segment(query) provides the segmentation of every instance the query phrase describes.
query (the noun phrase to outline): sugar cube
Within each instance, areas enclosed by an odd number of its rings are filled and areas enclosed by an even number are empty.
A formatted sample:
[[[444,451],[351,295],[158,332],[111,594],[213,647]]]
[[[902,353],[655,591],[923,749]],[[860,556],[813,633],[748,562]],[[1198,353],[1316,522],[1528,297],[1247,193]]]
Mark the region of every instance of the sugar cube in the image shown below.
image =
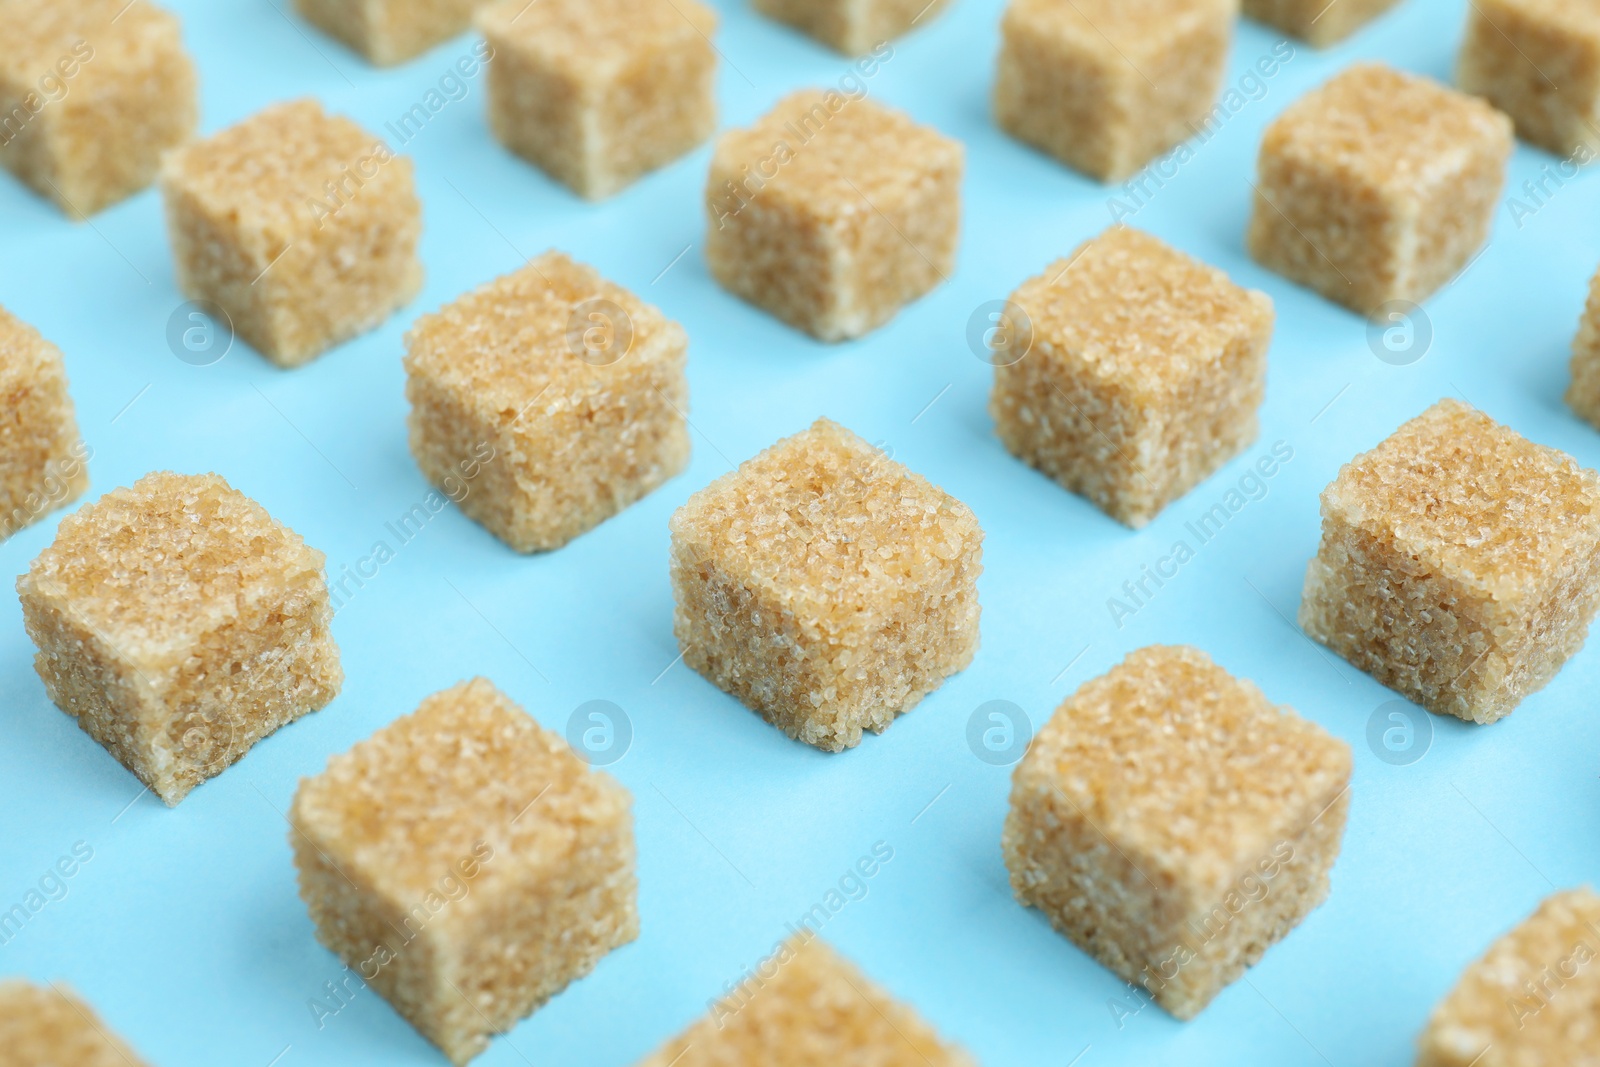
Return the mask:
[[[1243,0],[1243,14],[1320,48],[1329,46],[1344,39],[1394,6],[1399,0]]]
[[[758,12],[795,28],[845,55],[859,56],[932,20],[949,5],[950,0],[754,0],[753,6]]]
[[[469,29],[475,9],[482,6],[483,0],[295,0],[296,11],[305,19],[358,52],[375,65],[387,66],[402,63]]]
[[[0,1045],[8,1067],[145,1067],[144,1061],[106,1027],[94,1010],[70,989],[58,983],[43,987],[19,979],[0,981]]]
[[[1483,97],[1514,120],[1518,137],[1581,164],[1592,161],[1600,146],[1600,11],[1587,3],[1564,3],[1547,0],[1475,0],[1469,7],[1467,30],[1458,61],[1457,81],[1464,91]]]
[[[56,539],[17,581],[26,630],[39,650],[34,664],[53,702],[171,806],[182,800],[198,784],[220,773],[278,728],[329,703],[343,684],[339,656],[329,629],[332,613],[323,571],[325,557],[220,477],[149,474],[129,488],[116,489],[62,521]]]
[[[0,541],[78,497],[87,487],[90,450],[80,437],[60,351],[31,327],[0,307],[0,393],[8,402],[0,421]]]
[[[1573,347],[1571,359],[1571,381],[1565,399],[1573,411],[1600,430],[1600,270],[1590,280],[1587,299]]]

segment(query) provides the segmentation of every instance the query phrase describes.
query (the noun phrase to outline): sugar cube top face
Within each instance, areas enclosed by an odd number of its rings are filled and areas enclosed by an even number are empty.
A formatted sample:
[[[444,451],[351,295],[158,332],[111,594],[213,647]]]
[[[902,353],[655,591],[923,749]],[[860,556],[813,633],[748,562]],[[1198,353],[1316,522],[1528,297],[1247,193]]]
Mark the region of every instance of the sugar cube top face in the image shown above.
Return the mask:
[[[1512,148],[1511,120],[1480,100],[1378,64],[1356,64],[1288,107],[1266,131],[1260,149],[1258,191],[1249,234],[1250,253],[1262,264],[1360,313],[1373,314],[1389,301],[1420,301],[1444,284],[1469,262],[1486,240]]]
[[[194,67],[183,45],[180,23],[175,15],[145,0],[0,0],[0,25],[6,26],[6,42],[0,59],[0,164],[74,218],[89,216],[149,186],[155,180],[162,153],[190,139],[198,122],[198,89]]]
[[[1255,440],[1275,315],[1266,294],[1236,286],[1225,274],[1137,230],[1119,226],[1106,231],[1019,288],[1009,301],[1020,317],[994,352],[995,382],[990,406],[1002,441],[1018,456],[1127,525],[1140,527]]]
[[[880,732],[949,676],[969,665],[977,648],[982,532],[971,510],[849,431],[823,418],[809,429],[783,440],[695,494],[672,518],[672,577],[677,603],[674,628],[687,663],[791,736],[832,752],[857,745],[865,728]]]
[[[1455,989],[1437,1006],[1420,1041],[1418,1067],[1532,1067],[1589,1063],[1600,1043],[1600,898],[1591,889],[1556,892],[1519,926],[1496,941],[1483,957],[1468,967]]]
[[[19,980],[0,981],[0,1049],[5,1049],[7,1067],[145,1067],[145,1063],[120,1039],[111,1033],[93,1010],[72,991],[58,984],[43,987]]]
[[[1320,48],[1329,46],[1344,39],[1394,6],[1399,0],[1338,0],[1332,4],[1327,0],[1243,0],[1243,12],[1246,16],[1269,25]]]
[[[606,520],[683,470],[689,458],[686,332],[655,308],[560,253],[550,252],[419,320],[407,336],[406,364],[412,450],[428,479],[458,500],[463,510],[519,552],[552,549]]]
[[[225,310],[238,334],[269,359],[286,367],[304,363],[333,345],[375,327],[418,292],[423,272],[416,253],[421,221],[411,162],[346,118],[325,114],[317,102],[307,99],[272,106],[210,138],[169,155],[163,166],[162,182],[180,287],[190,298],[212,300]]]
[[[157,473],[110,493],[61,522],[55,542],[37,557],[17,583],[28,633],[40,650],[35,665],[53,701],[171,805],[242,756],[257,741],[286,723],[324,706],[339,692],[343,676],[329,628],[331,613],[321,554],[216,475]]]
[[[477,678],[427,698],[419,708],[331,761],[322,775],[303,781],[292,804],[292,837],[302,890],[323,943],[339,954],[458,1065],[484,1050],[492,1033],[504,1032],[639,931],[630,796],[614,779],[583,764],[559,735],[543,729],[490,683]]]
[[[1571,360],[1571,381],[1565,399],[1575,413],[1596,428],[1600,430],[1600,270],[1591,279],[1585,307],[1574,342]]]
[[[783,943],[763,966],[773,973],[769,981],[750,981],[713,1007],[711,1013],[637,1065],[641,1067],[727,1067],[734,1064],[770,1067],[815,1067],[826,1064],[884,1067],[973,1067],[974,1061],[961,1049],[944,1041],[912,1008],[894,999],[808,929]]]
[[[1345,466],[1322,496],[1323,538],[1308,574],[1300,621],[1308,633],[1391,687],[1433,711],[1484,723],[1507,715],[1526,695],[1544,686],[1583,642],[1600,600],[1600,477],[1558,451],[1534,444],[1459,401],[1445,399]]]
[[[310,22],[358,52],[375,65],[387,66],[402,63],[467,30],[475,10],[481,6],[481,0],[295,0],[296,11]]]
[[[1580,164],[1590,162],[1600,150],[1600,8],[1586,0],[1476,0],[1469,8],[1467,31],[1459,59],[1457,81],[1464,91],[1483,97],[1513,118],[1520,138]]]
[[[79,435],[60,351],[31,327],[0,308],[0,393],[8,402],[0,418],[0,541],[81,495],[88,484],[88,449]]]
[[[1236,679],[1192,648],[1151,647],[1134,652],[1109,673],[1084,685],[1054,713],[1017,767],[1003,843],[1013,887],[1022,903],[1041,908],[1060,931],[1128,981],[1144,985],[1160,1005],[1181,1019],[1193,1016],[1324,899],[1345,823],[1352,759],[1348,746],[1286,709],[1277,708],[1251,683]]]
[[[752,7],[761,13],[791,26],[845,55],[857,56],[881,49],[889,41],[933,21],[949,5],[949,0],[754,0]]]

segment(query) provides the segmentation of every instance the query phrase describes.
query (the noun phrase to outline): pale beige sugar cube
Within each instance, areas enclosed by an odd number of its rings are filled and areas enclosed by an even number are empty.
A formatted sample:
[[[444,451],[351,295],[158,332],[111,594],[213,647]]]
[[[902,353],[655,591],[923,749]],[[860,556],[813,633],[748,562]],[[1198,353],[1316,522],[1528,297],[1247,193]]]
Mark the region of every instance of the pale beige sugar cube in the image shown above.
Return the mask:
[[[94,1011],[75,992],[56,982],[46,987],[15,979],[0,981],[0,1061],[8,1067],[144,1067],[144,1063],[127,1044],[109,1030]]]
[[[1146,987],[1157,1004],[1180,1019],[1192,1018],[1326,898],[1347,817],[1352,757],[1348,746],[1288,709],[1273,706],[1253,683],[1235,678],[1193,648],[1152,646],[1132,653],[1110,672],[1081,686],[1040,730],[1016,770],[1003,837],[1004,855],[1018,901],[1042,910],[1059,931],[1126,981]]]
[[[1004,313],[1008,324],[994,348],[995,377],[990,407],[999,437],[1011,452],[1128,526],[1141,527],[1256,439],[1275,312],[1266,295],[1234,285],[1224,274],[1139,231],[1117,225],[1018,288]]]
[[[1243,13],[1250,18],[1267,24],[1320,48],[1339,42],[1395,6],[1398,0],[1243,0]]]
[[[424,474],[473,518],[518,552],[555,549],[624,509],[685,469],[689,456],[686,332],[654,307],[558,252],[547,252],[513,273],[492,281],[433,314],[420,317],[407,336],[406,372],[411,450]]]
[[[693,495],[672,517],[671,578],[676,601],[674,629],[686,663],[795,739],[834,752],[859,744],[864,728],[880,733],[951,675],[969,666],[978,646],[982,531],[970,509],[846,429],[821,418],[813,426],[778,443]]]
[[[676,160],[709,138],[716,128],[715,76],[719,56],[711,40],[718,26],[717,14],[698,0],[505,0],[480,10],[476,22],[495,54],[488,67],[489,125],[498,141],[586,199],[611,196],[644,175]]]
[[[961,144],[865,97],[833,91],[804,90],[788,95],[751,127],[726,132],[717,143],[705,194],[710,223],[705,254],[712,274],[724,288],[791,325],[829,342],[857,338],[888,322],[905,305],[926,294],[952,273],[959,240],[964,152]]]
[[[78,497],[89,486],[87,463],[90,451],[80,437],[60,351],[33,328],[0,308],[0,541]]]
[[[1587,164],[1600,149],[1600,7],[1590,0],[1475,0],[1469,7],[1467,30],[1458,61],[1457,80],[1462,90],[1483,97],[1514,120],[1518,137],[1554,153]]]
[[[219,477],[156,473],[106,495],[61,522],[56,539],[17,581],[27,633],[39,649],[34,664],[52,700],[168,804],[177,805],[196,785],[224,771],[260,740],[284,725],[329,703],[343,684],[339,655],[329,629],[332,613],[323,571],[324,556]]]
[[[1495,942],[1484,956],[1467,968],[1454,990],[1437,1006],[1421,1039],[1417,1067],[1590,1067],[1600,1064],[1600,896],[1586,888],[1554,893],[1527,920]]]
[[[891,40],[929,23],[948,6],[950,0],[753,0],[753,7],[761,13],[795,28],[843,54],[853,56],[862,55]]]
[[[0,0],[0,26],[5,26],[5,45],[0,50],[0,165],[75,218],[83,218],[148,187],[155,181],[162,154],[190,139],[198,122],[198,90],[195,69],[184,47],[178,17],[146,0]]]
[[[474,12],[485,4],[485,0],[295,0],[296,10],[308,21],[361,54],[372,63],[383,66],[401,63],[469,30]]]
[[[1591,279],[1585,307],[1573,345],[1571,361],[1571,382],[1566,394],[1566,401],[1573,411],[1600,430],[1600,270]]]
[[[631,797],[617,781],[583,763],[560,736],[545,729],[481,677],[428,697],[418,708],[330,761],[322,775],[303,780],[291,805],[291,836],[300,885],[319,938],[456,1064],[465,1063],[568,984],[588,974],[605,954],[639,935]]]
[[[1260,264],[1359,313],[1376,316],[1389,301],[1420,302],[1452,278],[1479,252],[1487,238],[1513,145],[1511,120],[1487,104],[1423,78],[1376,64],[1357,64],[1289,106],[1267,129],[1260,148],[1254,207],[1248,233],[1249,252]]]
[[[1322,539],[1308,572],[1299,617],[1305,632],[1394,690],[1436,713],[1488,724],[1508,714],[1528,695],[1544,687],[1581,646],[1600,603],[1600,477],[1557,450],[1539,446],[1459,401],[1446,399],[1404,425],[1377,447],[1348,463],[1322,495]]]
[[[932,1067],[973,1067],[974,1062],[963,1050],[943,1040],[914,1009],[895,999],[809,930],[789,938],[726,998],[714,1004],[709,1014],[640,1062],[637,1067]]]
[[[993,104],[997,124],[1013,136],[1102,181],[1119,181],[1206,126],[1221,89],[1239,0],[1012,0],[1004,15]]]
[[[225,311],[238,335],[275,363],[285,367],[303,364],[333,346],[376,327],[418,292],[424,275],[417,254],[422,215],[413,185],[413,164],[347,118],[327,115],[316,101],[305,99],[272,106],[212,137],[170,154],[163,165],[162,187],[180,289],[191,299],[213,301]]]

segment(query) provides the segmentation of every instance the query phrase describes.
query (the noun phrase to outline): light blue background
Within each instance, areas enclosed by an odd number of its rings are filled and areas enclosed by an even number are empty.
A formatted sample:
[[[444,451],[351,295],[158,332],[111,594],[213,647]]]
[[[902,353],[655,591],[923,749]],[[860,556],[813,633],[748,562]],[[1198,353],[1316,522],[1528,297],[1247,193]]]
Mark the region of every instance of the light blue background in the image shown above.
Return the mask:
[[[95,856],[0,954],[0,971],[74,983],[154,1065],[441,1064],[442,1058],[369,991],[319,1029],[307,1004],[342,967],[317,944],[296,889],[283,816],[298,780],[443,686],[484,673],[556,730],[581,702],[606,698],[626,709],[636,736],[614,771],[636,797],[643,935],[490,1049],[482,1064],[628,1065],[695,1018],[880,840],[895,856],[823,932],[866,970],[992,1067],[1050,1064],[1406,1065],[1428,1012],[1466,963],[1553,889],[1594,880],[1600,827],[1596,758],[1600,650],[1588,648],[1505,722],[1486,729],[1435,719],[1432,751],[1411,767],[1381,763],[1365,742],[1368,717],[1393,694],[1312,644],[1290,624],[1317,535],[1317,493],[1349,458],[1443,395],[1460,395],[1532,438],[1600,465],[1600,438],[1563,408],[1567,352],[1599,250],[1600,188],[1589,174],[1565,186],[1519,227],[1502,203],[1490,247],[1465,276],[1427,303],[1435,337],[1424,360],[1402,368],[1375,359],[1365,322],[1254,266],[1241,249],[1262,127],[1295,98],[1354,60],[1372,57],[1448,79],[1467,10],[1460,0],[1411,0],[1343,46],[1297,53],[1131,221],[1273,296],[1279,313],[1260,443],[1139,534],[1127,531],[1007,456],[985,411],[990,372],[964,341],[969,315],[1109,223],[1107,190],[1007,140],[987,118],[1001,0],[957,0],[954,9],[896,45],[869,92],[968,145],[963,251],[953,280],[859,344],[819,346],[726,295],[707,277],[700,201],[707,147],[598,206],[581,202],[499,148],[485,129],[482,76],[410,143],[424,205],[427,288],[384,327],[295,372],[277,371],[242,345],[210,368],[180,363],[163,338],[179,296],[153,191],[77,225],[9,180],[0,180],[0,301],[62,347],[92,459],[92,497],[154,469],[220,472],[328,555],[331,570],[356,562],[428,489],[406,451],[401,336],[413,317],[553,246],[591,263],[683,323],[689,331],[695,458],[683,476],[558,553],[520,558],[453,510],[437,518],[335,618],[348,681],[334,704],[269,739],[170,811],[45,699],[13,597],[0,600],[0,910],[81,840]],[[1121,1022],[1108,1006],[1124,986],[1011,899],[998,845],[1010,773],[973,757],[967,719],[986,700],[1014,700],[1039,724],[1074,687],[1150,642],[1190,642],[1351,743],[1357,755],[1351,818],[1330,901],[1192,1024],[1150,1009]],[[837,757],[791,742],[674,660],[666,519],[694,489],[822,413],[845,423],[974,507],[987,532],[982,649],[976,662],[888,731]],[[412,106],[473,43],[464,36],[398,69],[379,72],[267,0],[184,0],[187,38],[202,73],[204,131],[217,131],[273,101],[309,93],[377,130]],[[748,11],[740,0],[719,0],[723,124],[746,124],[793,87],[837,83],[847,62]],[[1148,606],[1118,629],[1105,603],[1280,439],[1295,458]],[[53,536],[56,516],[0,546],[0,569],[16,575]],[[1231,57],[1232,85],[1280,38],[1245,22]],[[1557,161],[1519,145],[1509,191]]]

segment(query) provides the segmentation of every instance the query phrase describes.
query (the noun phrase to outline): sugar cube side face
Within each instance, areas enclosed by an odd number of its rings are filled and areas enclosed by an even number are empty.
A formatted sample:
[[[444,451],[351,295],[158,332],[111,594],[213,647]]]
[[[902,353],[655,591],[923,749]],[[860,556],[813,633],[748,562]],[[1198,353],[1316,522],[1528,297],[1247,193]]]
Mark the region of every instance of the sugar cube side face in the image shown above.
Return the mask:
[[[960,1048],[944,1040],[912,1007],[894,998],[807,927],[778,946],[733,993],[714,1004],[708,1014],[639,1063],[637,1067],[721,1067],[728,1064],[871,1064],[886,1067],[974,1067],[974,1061]]]
[[[964,151],[957,142],[863,96],[849,96],[835,90],[803,90],[786,97],[752,126],[727,132],[717,142],[705,194],[709,223],[705,255],[712,275],[724,289],[822,341],[834,342],[860,337],[887,323],[907,304],[930,292],[953,272],[959,239]]]
[[[1356,312],[1381,320],[1396,301],[1410,306],[1424,300],[1468,265],[1487,239],[1513,145],[1511,120],[1485,103],[1427,80],[1377,64],[1356,64],[1290,106],[1266,130],[1259,154],[1255,201],[1247,238],[1250,254],[1264,266]]]
[[[1323,537],[1307,574],[1299,621],[1308,635],[1428,710],[1480,723],[1495,722],[1548,683],[1585,641],[1589,624],[1600,607],[1600,477],[1556,450],[1537,445],[1459,401],[1445,399],[1345,466],[1322,496]]]
[[[1013,0],[1003,17],[1001,49],[994,92],[994,111],[999,126],[1016,138],[1101,181],[1120,181],[1205,127],[1222,86],[1238,0]]]
[[[1559,891],[1546,898],[1531,916],[1495,942],[1482,957],[1467,968],[1455,988],[1437,1005],[1419,1042],[1418,1067],[1517,1067],[1540,1064],[1578,1064],[1594,1054],[1600,1007],[1600,898],[1589,888]]]
[[[618,513],[685,469],[689,456],[686,332],[655,308],[561,253],[551,252],[418,320],[407,336],[407,389],[411,450],[427,479],[465,512],[518,552],[555,549]]]
[[[1596,428],[1600,430],[1600,270],[1591,279],[1587,300],[1574,341],[1570,365],[1571,381],[1566,394],[1566,401],[1573,411]]]
[[[1331,4],[1326,0],[1243,0],[1243,14],[1321,49],[1343,40],[1393,7],[1399,0],[1341,0]]]
[[[948,6],[950,0],[754,0],[753,7],[762,14],[791,26],[846,56],[863,55],[917,28],[927,25]]]
[[[166,802],[175,806],[198,784],[220,773],[277,728],[328,704],[344,680],[329,626],[332,614],[323,571],[324,556],[219,477],[157,473],[110,493],[61,522],[56,539],[17,581],[27,632],[39,650],[34,663],[52,701]]]
[[[308,21],[362,55],[375,65],[388,66],[402,63],[466,31],[470,26],[474,11],[481,6],[480,0],[295,0],[296,11]]]
[[[1253,684],[1232,677],[1198,650],[1157,646],[1136,651],[1108,673],[1085,684],[1055,712],[1016,767],[1002,848],[1017,899],[1044,912],[1059,931],[1126,981],[1146,987],[1157,1004],[1178,1018],[1192,1018],[1326,898],[1346,819],[1352,759],[1348,746],[1289,710],[1274,707]]]
[[[271,106],[212,137],[169,154],[163,165],[162,189],[180,289],[191,299],[212,301],[223,309],[233,330],[260,353],[281,366],[300,366],[337,344],[375,328],[418,292],[424,275],[416,251],[422,223],[411,162],[347,118],[326,114],[317,102],[305,99]]]
[[[6,1051],[7,1063],[22,1067],[51,1067],[57,1065],[76,1067],[145,1067],[145,1062],[101,1020],[98,1014],[73,990],[61,984],[39,985],[19,979],[0,981],[0,1047]]]
[[[1600,13],[1583,4],[1553,4],[1536,0],[1480,0],[1471,6],[1457,69],[1457,82],[1464,91],[1483,97],[1514,120],[1519,138],[1580,164],[1590,162],[1600,150]]]
[[[586,199],[601,199],[615,194],[644,175],[674,161],[708,139],[716,127],[715,80],[718,58],[712,39],[719,23],[715,11],[696,0],[544,0],[530,7],[524,0],[506,0],[480,10],[476,23],[495,53],[488,67],[489,125],[498,141]]]
[[[193,64],[184,47],[178,17],[148,1],[130,5],[124,0],[3,0],[0,17],[7,29],[7,44],[0,58],[0,164],[73,218],[86,218],[154,183],[163,153],[189,140],[198,123],[198,84]]]
[[[1015,455],[1127,525],[1140,528],[1248,446],[1256,438],[1275,312],[1266,294],[1236,286],[1223,274],[1143,232],[1120,226],[1107,230],[1017,289],[1004,311],[1005,324],[990,357],[996,368],[990,406],[1001,441]]]
[[[588,769],[559,735],[546,730],[485,679],[475,679],[429,697],[417,709],[331,761],[324,773],[302,782],[292,803],[290,834],[301,890],[321,940],[456,1064],[464,1064],[568,984],[588,974],[605,954],[638,936],[636,861],[630,795],[609,775]]]
[[[35,330],[0,307],[0,394],[9,399],[7,409],[0,419],[0,541],[77,498],[87,488],[89,450],[80,437],[60,351]]]
[[[969,666],[978,645],[979,607],[975,582],[981,571],[982,530],[969,509],[849,431],[825,419],[768,449],[694,495],[673,516],[670,572],[676,603],[674,628],[685,663],[794,738],[832,752],[859,744],[864,729],[881,732],[951,675]]]

